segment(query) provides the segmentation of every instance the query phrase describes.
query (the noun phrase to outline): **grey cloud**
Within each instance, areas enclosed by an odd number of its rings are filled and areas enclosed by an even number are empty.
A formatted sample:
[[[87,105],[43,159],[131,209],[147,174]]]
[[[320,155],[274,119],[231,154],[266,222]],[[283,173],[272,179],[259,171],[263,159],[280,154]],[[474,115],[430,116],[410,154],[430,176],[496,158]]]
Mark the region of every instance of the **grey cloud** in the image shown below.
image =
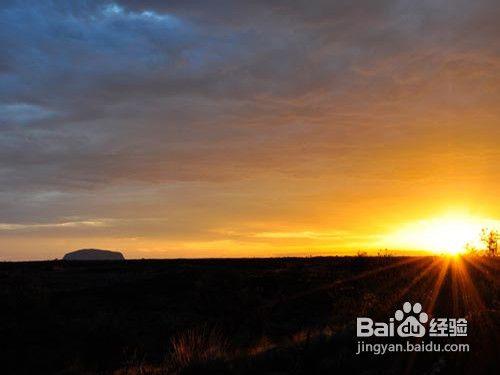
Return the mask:
[[[122,1],[116,3],[92,1],[5,2],[0,10],[0,168],[0,201],[5,217],[23,222],[31,213],[41,219],[49,204],[30,197],[56,192],[50,201],[50,219],[85,211],[85,218],[93,215],[84,209],[85,202],[71,209],[60,206],[67,199],[90,201],[89,195],[110,185],[124,187],[137,183],[148,185],[182,182],[204,182],[221,183],[269,173],[295,176],[309,172],[320,158],[325,162],[319,173],[346,172],[379,150],[375,143],[404,145],[425,143],[431,119],[449,119],[451,108],[483,105],[488,115],[498,119],[498,112],[492,109],[498,94],[498,6],[488,1],[231,1]],[[361,168],[356,173],[371,173]]]
[[[48,111],[41,107],[35,105],[31,105],[22,103],[18,103],[16,104],[8,104],[0,105],[0,123],[5,123],[9,122],[18,123],[24,123],[42,119],[52,116],[52,112]]]

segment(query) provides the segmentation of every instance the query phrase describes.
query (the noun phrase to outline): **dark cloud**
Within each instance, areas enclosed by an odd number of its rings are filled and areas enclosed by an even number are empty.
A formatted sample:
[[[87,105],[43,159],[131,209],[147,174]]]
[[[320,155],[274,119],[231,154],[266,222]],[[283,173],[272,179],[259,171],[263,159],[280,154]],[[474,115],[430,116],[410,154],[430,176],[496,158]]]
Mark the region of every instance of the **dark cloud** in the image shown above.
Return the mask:
[[[152,1],[119,0],[115,1],[3,1],[0,10],[0,190],[1,222],[46,221],[54,222],[76,216],[83,220],[93,215],[84,208],[94,194],[106,196],[115,208],[105,206],[121,218],[125,214],[105,189],[134,190],[139,203],[147,200],[140,192],[162,184],[207,183],[225,184],[250,178],[281,176],[323,176],[329,180],[347,178],[391,178],[391,173],[405,165],[405,161],[383,150],[398,149],[403,156],[409,149],[426,150],[408,156],[415,164],[428,162],[428,151],[441,155],[473,139],[496,157],[491,145],[492,133],[498,136],[500,45],[499,8],[494,1],[412,1],[408,0],[356,1]],[[154,203],[170,194],[163,191],[150,198]],[[435,145],[431,139],[442,137],[443,142]],[[62,203],[69,197],[76,204]],[[203,195],[203,188],[192,194]]]

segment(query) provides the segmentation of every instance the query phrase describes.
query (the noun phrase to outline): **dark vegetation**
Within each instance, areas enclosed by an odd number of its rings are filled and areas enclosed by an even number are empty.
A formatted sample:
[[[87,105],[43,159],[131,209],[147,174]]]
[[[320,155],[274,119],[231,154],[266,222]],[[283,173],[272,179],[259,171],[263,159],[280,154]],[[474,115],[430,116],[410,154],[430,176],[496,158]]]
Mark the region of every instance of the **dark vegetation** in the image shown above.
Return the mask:
[[[498,279],[499,262],[497,258],[470,257],[452,261],[445,258],[364,257],[336,258],[236,259],[99,262],[64,262],[0,263],[0,373],[5,374],[231,374],[344,374],[459,373],[490,374],[495,372],[498,359],[499,308]],[[466,317],[469,321],[469,337],[442,342],[468,342],[472,348],[470,353],[365,354],[356,356],[355,319],[363,315],[386,322],[405,301],[421,302],[428,313],[434,299],[433,315],[448,317]]]

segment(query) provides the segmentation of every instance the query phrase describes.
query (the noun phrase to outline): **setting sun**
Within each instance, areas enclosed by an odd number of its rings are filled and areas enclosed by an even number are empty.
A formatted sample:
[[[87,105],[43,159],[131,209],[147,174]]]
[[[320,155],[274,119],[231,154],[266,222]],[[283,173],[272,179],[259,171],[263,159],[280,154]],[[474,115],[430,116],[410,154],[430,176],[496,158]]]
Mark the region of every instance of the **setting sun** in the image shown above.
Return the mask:
[[[480,236],[482,228],[495,227],[499,226],[495,221],[472,217],[462,216],[453,216],[451,215],[442,217],[419,221],[408,224],[388,237],[388,242],[392,245],[411,247],[416,249],[429,251],[440,254],[448,254],[452,255],[461,253],[465,251],[467,244],[476,248],[481,246]]]

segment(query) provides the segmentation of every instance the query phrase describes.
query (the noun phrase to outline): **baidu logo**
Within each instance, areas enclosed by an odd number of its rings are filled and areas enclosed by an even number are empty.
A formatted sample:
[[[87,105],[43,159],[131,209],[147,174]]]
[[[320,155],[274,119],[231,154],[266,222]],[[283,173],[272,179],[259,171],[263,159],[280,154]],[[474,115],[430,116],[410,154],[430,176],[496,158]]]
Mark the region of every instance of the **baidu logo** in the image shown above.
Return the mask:
[[[428,315],[424,312],[422,312],[422,305],[418,302],[413,305],[406,301],[403,305],[403,310],[397,310],[395,313],[395,319],[400,322],[397,328],[397,334],[401,337],[424,337],[426,330],[423,324],[427,323],[428,319]]]
[[[384,337],[382,338],[395,337],[406,338],[406,340],[399,340],[395,342],[382,342],[375,340],[358,340],[357,345],[357,355],[365,352],[377,355],[393,352],[441,352],[469,351],[469,344],[463,343],[442,343],[431,341],[427,341],[427,337],[432,338],[467,336],[468,328],[468,321],[464,318],[456,318],[430,317],[424,310],[420,303],[406,302],[392,314],[386,322],[379,322],[367,317],[358,317],[356,323],[357,337],[361,338]]]
[[[424,312],[420,303],[415,303],[405,302],[401,309],[396,310],[393,317],[389,318],[389,322],[374,322],[371,318],[365,317],[361,317],[357,318],[357,337],[369,337],[373,336],[380,337],[392,337],[397,336],[405,338],[410,337],[424,337],[427,332],[429,336],[440,337],[467,336],[467,320],[463,318],[458,319],[452,318],[434,318],[429,321],[428,314]],[[428,331],[426,328],[428,321],[429,323]]]

